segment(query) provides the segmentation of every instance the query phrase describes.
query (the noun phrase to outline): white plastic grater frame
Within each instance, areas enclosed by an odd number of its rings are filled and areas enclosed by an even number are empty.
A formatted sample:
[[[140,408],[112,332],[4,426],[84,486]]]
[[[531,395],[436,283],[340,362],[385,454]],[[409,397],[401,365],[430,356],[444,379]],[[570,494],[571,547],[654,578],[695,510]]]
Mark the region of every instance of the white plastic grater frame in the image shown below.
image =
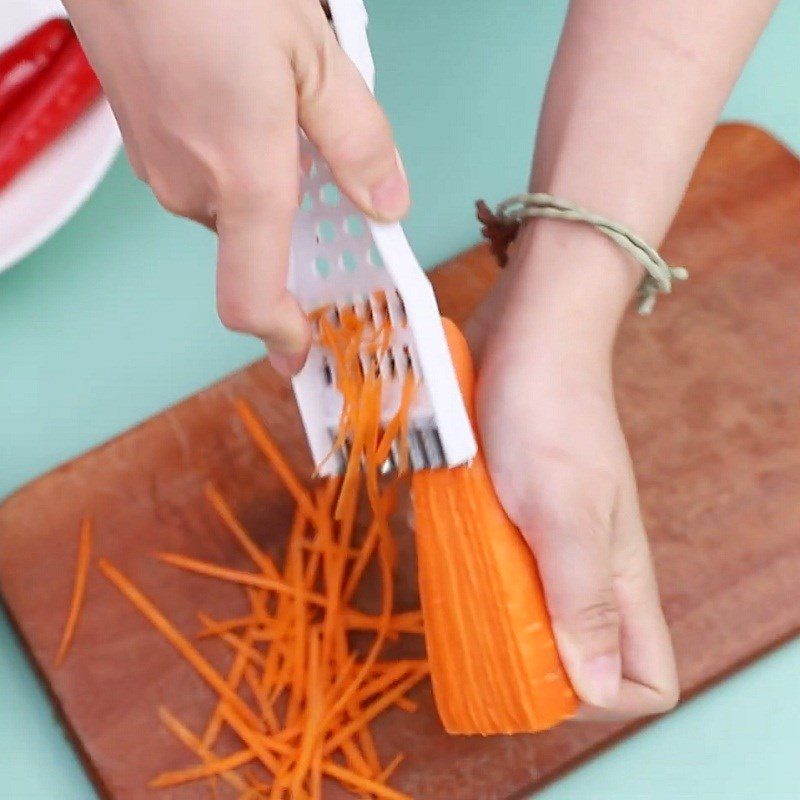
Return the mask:
[[[423,456],[412,446],[412,467],[453,466],[470,461],[478,450],[471,423],[462,399],[431,284],[418,263],[400,225],[377,223],[365,217],[338,189],[329,168],[312,144],[300,133],[302,200],[293,231],[289,287],[307,312],[328,305],[340,308],[353,306],[362,312],[369,301],[371,314],[380,321],[381,310],[370,298],[384,291],[392,324],[391,367],[381,364],[384,375],[394,375],[394,380],[384,381],[382,420],[387,421],[397,408],[407,365],[421,379],[410,414],[410,428],[422,445]],[[342,405],[340,394],[331,384],[331,367],[322,348],[314,345],[303,369],[292,382],[314,461],[323,475],[335,474],[341,468],[342,460],[328,458]],[[375,69],[367,36],[368,15],[362,0],[327,0],[339,43],[354,63],[372,92],[374,88]],[[428,458],[424,450],[438,451],[443,458]]]

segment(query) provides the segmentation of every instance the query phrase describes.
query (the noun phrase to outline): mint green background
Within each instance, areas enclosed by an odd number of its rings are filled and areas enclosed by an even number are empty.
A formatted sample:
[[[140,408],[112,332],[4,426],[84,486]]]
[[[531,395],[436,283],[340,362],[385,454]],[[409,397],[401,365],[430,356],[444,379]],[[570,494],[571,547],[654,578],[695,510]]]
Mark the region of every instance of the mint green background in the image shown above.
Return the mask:
[[[0,277],[0,497],[53,466],[84,451],[262,354],[258,344],[224,331],[215,318],[213,296],[214,241],[206,231],[163,213],[120,158],[98,191],[67,227],[27,260]],[[415,205],[407,229],[422,261],[429,266],[477,240],[470,202],[480,195],[496,200],[524,186],[535,121],[565,7],[561,0],[452,0],[448,2],[374,0],[370,4],[381,97],[393,121],[413,186]],[[800,797],[800,643],[786,646],[543,791],[545,800],[714,800],[788,800]],[[54,720],[45,699],[0,613],[0,798],[11,800],[87,800],[95,796]],[[785,0],[760,44],[726,111],[726,117],[756,121],[800,149],[800,113],[796,83],[797,35],[800,30],[800,1]]]

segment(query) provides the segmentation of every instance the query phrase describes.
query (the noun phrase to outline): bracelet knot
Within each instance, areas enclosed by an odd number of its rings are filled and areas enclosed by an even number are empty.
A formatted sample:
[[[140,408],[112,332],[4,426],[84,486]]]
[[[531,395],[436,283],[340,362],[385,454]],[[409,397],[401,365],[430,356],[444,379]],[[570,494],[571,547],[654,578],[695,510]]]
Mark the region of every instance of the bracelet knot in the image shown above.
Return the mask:
[[[507,263],[509,248],[523,223],[531,218],[547,218],[588,224],[601,232],[634,258],[647,271],[638,288],[639,301],[637,307],[640,314],[648,314],[653,310],[658,293],[671,293],[673,282],[687,280],[689,273],[685,268],[668,264],[659,254],[640,237],[623,226],[565,200],[543,193],[519,194],[501,202],[493,212],[483,200],[477,202],[477,216],[482,225],[482,233],[489,240],[491,250],[502,267]]]

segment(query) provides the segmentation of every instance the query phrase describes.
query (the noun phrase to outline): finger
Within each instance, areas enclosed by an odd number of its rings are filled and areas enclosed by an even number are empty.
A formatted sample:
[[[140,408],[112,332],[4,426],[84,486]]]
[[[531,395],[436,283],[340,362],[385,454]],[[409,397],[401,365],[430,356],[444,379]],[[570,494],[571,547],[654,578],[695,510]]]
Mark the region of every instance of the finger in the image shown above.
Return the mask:
[[[573,512],[566,518],[552,518],[528,532],[538,563],[559,652],[575,689],[582,700],[594,706],[614,707],[618,701],[621,678],[619,615],[612,586],[610,535],[605,525],[590,512]]]
[[[580,716],[584,719],[626,719],[662,713],[673,707],[677,702],[679,694],[678,678],[670,635],[660,602],[656,577],[649,546],[639,510],[635,485],[632,478],[621,495],[615,533],[616,539],[614,549],[614,590],[620,612],[623,680],[618,703],[610,710],[584,709]]]
[[[265,133],[264,156],[238,170],[239,177],[222,193],[216,215],[218,239],[217,299],[219,318],[231,329],[256,335],[266,343],[273,366],[284,375],[294,374],[302,367],[310,344],[310,329],[306,316],[287,288],[291,236],[298,191],[298,141],[294,121],[294,90],[292,86],[289,112],[276,116],[275,128]]]
[[[287,270],[285,262],[288,258],[291,223],[291,215],[266,206],[260,214],[254,209],[252,213],[235,216],[218,216],[217,223],[219,240],[217,282],[218,312],[223,323],[232,330],[253,334],[265,342],[270,360],[277,370],[287,376],[296,373],[303,366],[310,342],[310,331],[306,316],[286,287]]]
[[[301,58],[298,67],[299,120],[302,128],[319,149],[344,193],[365,213],[380,220],[393,221],[402,217],[408,210],[410,199],[407,181],[387,119],[353,63],[340,48],[329,28],[325,26],[321,36],[322,40],[312,57]]]

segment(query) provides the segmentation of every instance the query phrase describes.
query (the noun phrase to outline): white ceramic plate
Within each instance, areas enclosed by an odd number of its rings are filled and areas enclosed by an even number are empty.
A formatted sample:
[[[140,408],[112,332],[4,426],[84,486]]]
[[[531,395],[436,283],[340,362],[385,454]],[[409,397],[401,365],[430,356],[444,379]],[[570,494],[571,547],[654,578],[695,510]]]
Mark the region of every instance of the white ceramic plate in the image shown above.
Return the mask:
[[[48,238],[71,217],[102,179],[119,149],[121,141],[117,126],[108,104],[103,100],[97,103],[0,193],[0,272],[17,262]],[[0,0],[0,50],[4,49],[29,30],[51,16],[65,14],[64,9],[57,0]]]

